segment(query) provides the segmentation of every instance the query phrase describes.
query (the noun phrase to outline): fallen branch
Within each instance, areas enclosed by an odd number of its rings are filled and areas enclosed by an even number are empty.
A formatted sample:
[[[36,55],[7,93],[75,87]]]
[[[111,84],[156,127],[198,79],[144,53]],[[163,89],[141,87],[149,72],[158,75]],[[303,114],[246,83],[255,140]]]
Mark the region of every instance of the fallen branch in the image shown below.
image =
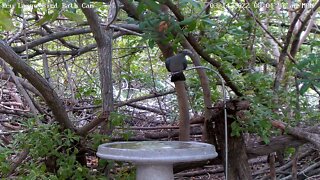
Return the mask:
[[[301,179],[308,178],[308,174],[312,173],[313,175],[313,170],[320,170],[316,168],[320,167],[320,161],[316,163],[315,163],[310,166],[309,166],[300,172],[298,174],[298,179]],[[287,177],[280,179],[283,180],[287,180],[292,179],[292,175],[288,175],[290,176],[285,176]]]
[[[166,113],[162,111],[159,111],[161,110],[155,108],[151,108],[146,106],[135,104],[131,104],[133,103],[127,105],[130,106],[134,108],[137,108],[138,109],[147,111],[155,113],[161,115],[165,115]]]
[[[290,127],[288,126],[284,123],[280,121],[273,121],[270,123],[274,126],[273,127],[280,129],[283,133],[285,130],[288,134],[293,136],[302,140],[308,141],[315,145],[319,150],[320,148],[320,124],[318,124],[314,126],[306,128]]]
[[[302,145],[306,143],[308,141],[297,139],[294,137],[287,135],[283,135],[281,136],[271,137],[270,139],[270,143],[266,144],[263,142],[252,142],[248,143],[247,148],[247,153],[249,158],[265,155],[269,154],[273,152],[284,150],[289,147],[297,147]]]
[[[277,168],[276,173],[280,173],[285,174],[282,172],[284,172],[289,169],[292,165],[293,161],[291,160],[289,161],[285,164],[280,167]],[[307,156],[308,156],[314,152],[316,151],[313,149],[309,149],[303,153],[299,155],[298,160],[298,161],[306,157]],[[252,174],[252,176],[256,176],[270,172],[269,171],[269,167],[266,167]],[[263,178],[268,178],[269,176],[269,175],[265,177]],[[290,172],[287,174],[290,175]]]
[[[179,126],[158,126],[154,127],[137,127],[121,128],[117,128],[119,129],[134,130],[154,130],[169,129],[179,129]],[[195,124],[197,125],[191,125],[191,127],[199,126],[199,124]]]
[[[310,142],[315,145],[319,150],[320,148],[320,134],[317,134],[306,131],[309,129],[305,129],[295,128],[290,127],[288,128],[287,129],[288,134],[290,134],[300,139],[302,139]],[[319,131],[318,133],[320,133]]]
[[[30,113],[16,110],[12,110],[0,109],[0,113],[5,114],[10,114],[14,115],[27,117],[30,118],[35,116]]]
[[[120,102],[115,105],[116,107],[120,107],[126,105],[136,102],[149,99],[162,96],[174,93],[175,91],[176,90],[171,90],[166,92],[160,93],[155,93],[140,97],[128,100],[129,101]]]
[[[215,169],[204,169],[190,172],[180,173],[175,174],[176,177],[191,177],[204,175],[209,174],[223,173],[224,172],[224,168],[223,167],[219,167]]]

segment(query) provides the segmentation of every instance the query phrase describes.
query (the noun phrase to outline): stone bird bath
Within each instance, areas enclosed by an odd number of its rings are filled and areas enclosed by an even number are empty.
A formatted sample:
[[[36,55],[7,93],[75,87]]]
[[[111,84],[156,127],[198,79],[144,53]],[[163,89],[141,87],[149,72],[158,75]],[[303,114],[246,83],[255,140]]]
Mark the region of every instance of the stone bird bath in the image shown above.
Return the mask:
[[[173,169],[173,164],[177,163],[198,161],[215,158],[219,154],[217,154],[213,145],[204,143],[187,141],[141,141],[139,142],[117,142],[111,143],[101,144],[98,148],[97,156],[103,159],[108,159],[112,160],[121,161],[131,162],[137,166],[136,178],[138,180],[174,180]]]

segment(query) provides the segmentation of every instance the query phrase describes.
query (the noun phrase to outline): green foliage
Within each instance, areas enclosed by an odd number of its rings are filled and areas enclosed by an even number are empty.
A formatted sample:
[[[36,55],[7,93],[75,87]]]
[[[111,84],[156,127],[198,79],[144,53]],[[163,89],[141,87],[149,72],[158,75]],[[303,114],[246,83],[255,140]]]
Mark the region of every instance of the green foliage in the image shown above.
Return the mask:
[[[285,155],[291,157],[293,156],[296,151],[297,150],[293,147],[289,147],[291,148],[287,148],[285,152]]]
[[[260,104],[254,104],[258,102],[253,102],[249,112],[246,113],[246,120],[240,120],[234,121],[231,125],[232,131],[231,135],[234,136],[239,136],[243,132],[256,133],[262,138],[265,143],[269,143],[269,136],[270,138],[272,132],[271,130],[272,126],[270,122],[270,120],[274,119],[274,118],[278,117],[277,114],[273,113],[269,108]]]
[[[201,10],[202,8],[201,2],[200,1],[188,0],[181,0],[181,5],[186,7],[191,5],[191,8],[195,10]]]
[[[76,97],[79,98],[84,97],[82,98],[87,97],[99,97],[97,96],[98,94],[97,90],[98,91],[95,87],[87,86],[81,87],[83,86],[79,86],[77,90],[77,92]]]
[[[157,2],[153,1],[140,1],[137,10],[139,14],[144,14],[143,22],[142,20],[139,24],[139,27],[145,32],[143,36],[144,40],[148,41],[151,48],[153,48],[155,41],[159,41],[165,44],[170,42],[175,50],[178,42],[181,38],[180,36],[196,30],[198,22],[199,17],[191,15],[187,17],[182,21],[178,22],[168,14],[160,12],[160,6]],[[200,7],[200,3],[193,1],[183,1],[181,3],[182,7],[188,7],[187,4],[192,4],[191,11]],[[166,24],[167,28],[162,29],[160,27],[162,23]],[[161,35],[158,35],[160,31]]]
[[[243,132],[257,133],[261,137],[265,143],[269,143],[269,138],[272,133],[271,129],[272,127],[270,121],[276,119],[282,118],[276,113],[272,110],[278,108],[276,104],[274,104],[274,94],[270,89],[272,86],[272,78],[268,75],[261,73],[252,73],[245,76],[246,88],[245,94],[247,95],[247,99],[251,102],[250,110],[246,112],[245,116],[246,116],[245,120],[238,120],[232,123],[231,127],[233,136],[239,136]]]
[[[108,179],[121,180],[135,180],[136,178],[136,170],[134,167],[126,166],[123,165],[128,163],[120,162],[116,162],[112,160],[100,160],[99,162],[99,166],[102,167],[106,167],[109,169],[117,169],[115,173],[113,174],[109,174]],[[116,167],[120,167],[124,167],[120,169]],[[105,179],[104,177],[103,179]]]
[[[234,121],[231,125],[232,133],[231,131],[231,136],[240,136],[243,130],[243,128],[241,128],[240,124],[236,121]]]
[[[13,26],[12,18],[9,14],[9,11],[13,11],[17,14],[21,14],[24,10],[24,13],[32,11],[32,12],[36,12],[44,15],[35,23],[39,26],[50,22],[54,22],[58,17],[58,16],[62,14],[70,20],[80,24],[84,22],[82,13],[80,14],[76,11],[78,6],[74,0],[63,1],[61,0],[54,0],[48,1],[40,0],[24,2],[19,2],[15,0],[9,1],[0,2],[1,7],[3,8],[0,12],[0,27],[2,27],[6,30],[9,31],[14,29],[14,24]],[[90,1],[85,1],[86,3],[90,3]],[[80,12],[82,11],[77,11]]]
[[[167,32],[170,34],[164,37],[159,37],[158,30],[159,26],[162,21],[169,23],[171,23],[171,18],[167,15],[163,14],[162,16],[158,16],[157,14],[152,12],[148,12],[148,15],[143,19],[145,20],[139,23],[139,28],[146,32],[147,33],[143,36],[145,40],[151,39],[155,41],[160,40],[163,42],[168,42],[172,39],[169,38],[173,35],[169,32],[170,27]]]
[[[80,15],[76,13],[68,11],[64,11],[66,12],[63,12],[63,15],[72,21],[74,21],[78,23],[79,24],[84,23],[84,21]]]
[[[122,126],[124,122],[124,121],[127,117],[126,115],[114,112],[111,112],[110,116],[111,122],[112,120],[112,125],[115,126]]]
[[[94,149],[98,149],[98,146],[101,144],[108,142],[109,140],[108,136],[107,136],[103,134],[96,133],[92,133],[88,135],[89,139],[93,140],[90,142],[92,143],[91,147]]]
[[[112,126],[116,126],[124,128],[123,130],[121,130],[114,132],[116,136],[118,136],[122,137],[126,140],[127,140],[134,134],[129,130],[125,129],[125,125],[125,120],[129,118],[127,115],[115,112],[111,112],[110,117],[110,121],[111,119]]]
[[[119,180],[135,180],[136,178],[136,171],[134,170],[128,170],[124,168],[114,176],[114,179]]]
[[[59,167],[57,174],[57,177],[60,179],[69,179],[67,178],[76,179],[86,179],[90,178],[89,173],[89,169],[85,167],[83,167],[76,161],[76,157],[75,154],[70,155],[69,153],[66,158],[62,156],[56,160]]]
[[[15,136],[15,142],[13,146],[16,150],[29,149],[29,156],[33,158],[23,164],[19,171],[24,172],[18,177],[24,179],[69,179],[67,178],[76,179],[93,179],[94,176],[90,173],[88,168],[81,165],[76,160],[76,155],[78,154],[78,150],[76,146],[80,141],[80,137],[70,130],[66,130],[62,131],[57,124],[46,124],[35,126],[35,119],[30,119],[29,123],[25,124],[29,130],[27,133],[21,133]],[[56,159],[56,163],[58,168],[56,174],[50,173],[48,172],[44,163],[44,159],[50,158]],[[6,172],[7,169],[1,165],[1,172]],[[7,154],[11,151],[4,151],[1,155],[0,158],[3,158],[2,154]]]
[[[9,170],[10,165],[8,159],[13,152],[12,149],[8,148],[9,147],[4,147],[0,146],[0,177],[8,173],[10,169]]]
[[[160,4],[157,4],[159,3],[153,0],[143,0],[139,2],[138,8],[137,8],[139,13],[142,13],[146,8],[153,12],[157,13],[160,12]]]
[[[312,87],[313,86],[316,88],[320,89],[320,83],[319,79],[320,75],[320,63],[319,58],[320,60],[320,55],[318,54],[312,53],[310,54],[309,54],[298,63],[297,68],[302,71],[301,75],[302,77],[300,81],[302,83],[302,87],[300,89],[300,94],[302,95],[306,93],[308,89]]]
[[[59,13],[58,11],[53,11],[55,12],[48,14],[50,13],[46,13],[43,17],[43,18],[40,19],[37,23],[38,26],[40,26],[50,21],[52,22],[53,21],[57,18]]]
[[[201,86],[197,72],[195,70],[193,71],[188,71],[185,73],[186,77],[186,82],[188,86],[188,95],[190,100],[191,108],[196,112],[202,112],[203,110],[204,105],[203,96],[203,90],[199,87]],[[212,72],[207,70],[206,73],[209,78],[209,80],[211,95],[212,102],[216,102],[218,100],[222,97],[222,93],[218,87],[217,89],[217,85],[216,85],[219,80],[215,73]]]
[[[13,30],[15,28],[13,22],[12,23],[12,18],[8,11],[4,9],[0,9],[0,27],[7,31]]]
[[[273,80],[271,76],[262,73],[256,72],[258,73],[250,73],[244,76],[245,84],[245,94],[258,100],[255,101],[262,103],[267,106],[271,106],[269,107],[272,108],[274,104],[273,105],[274,95],[272,89],[273,84]]]

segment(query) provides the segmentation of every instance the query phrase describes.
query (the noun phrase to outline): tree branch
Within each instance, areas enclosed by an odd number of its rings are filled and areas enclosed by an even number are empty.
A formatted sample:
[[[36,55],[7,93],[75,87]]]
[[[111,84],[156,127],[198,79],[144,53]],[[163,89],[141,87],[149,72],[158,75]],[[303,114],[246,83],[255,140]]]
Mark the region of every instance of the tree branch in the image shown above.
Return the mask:
[[[0,58],[1,58],[13,67],[17,71],[29,81],[41,94],[50,108],[51,109],[56,121],[58,121],[62,127],[71,129],[75,129],[72,123],[69,119],[66,112],[63,104],[56,92],[54,90],[42,76],[32,68],[23,61],[21,59],[10,47],[1,40],[0,41]]]
[[[300,27],[297,32],[293,40],[291,47],[290,54],[294,57],[296,54],[298,50],[299,46],[298,46],[301,40],[300,37],[302,32],[309,21],[313,15],[317,10],[320,6],[320,1],[318,1],[315,5],[310,11],[302,22]],[[306,8],[302,7],[300,11],[299,12],[300,12]],[[299,19],[300,15],[299,13],[295,16],[297,17],[297,15]],[[302,3],[307,3],[304,1],[302,1]]]
[[[276,71],[276,73],[274,83],[273,90],[276,91],[278,90],[280,86],[280,82],[282,81],[284,75],[285,69],[284,65],[287,54],[288,49],[290,44],[294,29],[300,17],[304,11],[305,7],[303,6],[302,5],[291,23],[287,33],[283,48],[282,49],[277,66]],[[302,1],[302,3],[304,2],[306,1]]]
[[[53,33],[46,36],[40,38],[29,43],[25,44],[21,46],[11,48],[17,53],[20,53],[26,50],[26,48],[30,49],[34,47],[45,43],[50,41],[64,37],[76,35],[82,34],[86,34],[91,32],[91,30],[89,29],[76,29],[78,30],[74,30],[59,32]]]

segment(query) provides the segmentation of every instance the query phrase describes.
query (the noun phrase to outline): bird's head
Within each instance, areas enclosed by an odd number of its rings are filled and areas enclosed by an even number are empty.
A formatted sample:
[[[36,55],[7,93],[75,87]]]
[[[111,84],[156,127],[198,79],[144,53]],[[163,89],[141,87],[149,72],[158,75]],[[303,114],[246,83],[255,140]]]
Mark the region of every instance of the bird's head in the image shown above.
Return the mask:
[[[193,55],[192,51],[188,49],[183,49],[185,50],[180,50],[182,51],[178,52],[184,55],[187,55],[191,57]]]

